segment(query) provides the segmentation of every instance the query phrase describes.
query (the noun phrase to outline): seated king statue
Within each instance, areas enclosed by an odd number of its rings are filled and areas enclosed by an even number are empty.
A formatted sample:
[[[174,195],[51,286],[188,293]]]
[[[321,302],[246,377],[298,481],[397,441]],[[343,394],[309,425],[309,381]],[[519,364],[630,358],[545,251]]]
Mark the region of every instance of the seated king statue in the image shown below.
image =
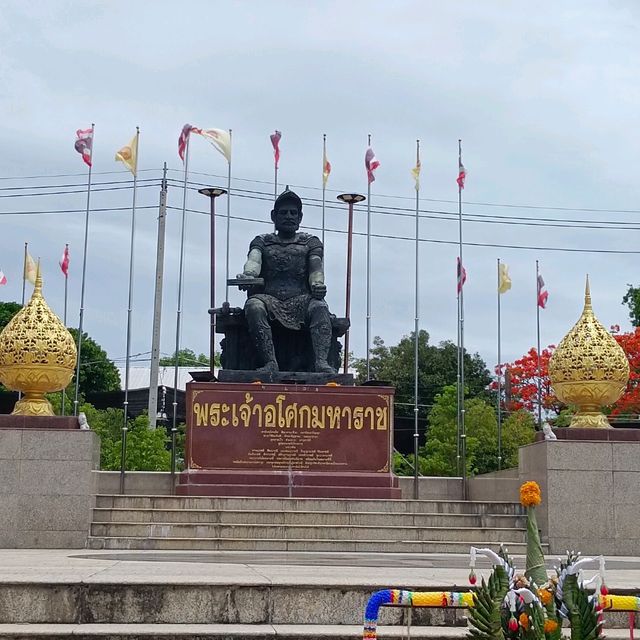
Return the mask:
[[[251,242],[243,273],[237,276],[241,279],[261,278],[264,282],[263,287],[256,288],[247,283],[240,288],[250,291],[244,307],[244,312],[250,335],[254,342],[261,365],[258,371],[275,372],[279,370],[274,344],[272,327],[277,324],[287,329],[309,331],[313,352],[315,372],[335,374],[336,370],[328,362],[332,333],[331,317],[328,306],[324,299],[326,294],[323,263],[323,246],[321,240],[316,236],[298,231],[302,218],[302,202],[299,196],[287,188],[276,200],[271,215],[276,232],[258,235]]]

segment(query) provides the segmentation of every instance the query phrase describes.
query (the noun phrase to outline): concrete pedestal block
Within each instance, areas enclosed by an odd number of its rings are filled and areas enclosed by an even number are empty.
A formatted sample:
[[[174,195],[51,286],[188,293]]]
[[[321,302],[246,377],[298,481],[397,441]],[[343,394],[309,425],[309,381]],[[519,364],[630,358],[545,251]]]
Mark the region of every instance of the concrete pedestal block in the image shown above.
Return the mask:
[[[0,548],[85,548],[95,504],[96,480],[93,470],[99,467],[100,438],[91,430],[5,429],[0,430]]]
[[[534,480],[541,485],[543,501],[536,511],[541,534],[548,542],[551,553],[564,554],[566,549],[578,550],[585,554],[634,555],[640,545],[640,529],[638,525],[640,514],[640,442],[626,441],[584,441],[558,440],[538,442],[520,448],[519,467],[520,481]]]

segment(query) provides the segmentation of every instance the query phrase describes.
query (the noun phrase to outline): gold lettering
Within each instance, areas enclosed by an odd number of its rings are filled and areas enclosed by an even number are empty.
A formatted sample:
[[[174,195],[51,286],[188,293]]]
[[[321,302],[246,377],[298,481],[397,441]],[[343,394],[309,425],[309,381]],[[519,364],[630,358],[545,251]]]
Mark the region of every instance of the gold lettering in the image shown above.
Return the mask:
[[[346,406],[342,408],[342,417],[348,416],[347,428],[350,430],[352,425],[352,408],[348,406]]]
[[[388,429],[389,413],[388,407],[377,407],[376,410],[377,424],[375,429],[385,431]]]
[[[240,417],[243,422],[245,427],[249,427],[250,419],[252,414],[250,405],[253,401],[253,398],[250,393],[245,393],[245,403],[241,404],[239,409],[240,413]]]

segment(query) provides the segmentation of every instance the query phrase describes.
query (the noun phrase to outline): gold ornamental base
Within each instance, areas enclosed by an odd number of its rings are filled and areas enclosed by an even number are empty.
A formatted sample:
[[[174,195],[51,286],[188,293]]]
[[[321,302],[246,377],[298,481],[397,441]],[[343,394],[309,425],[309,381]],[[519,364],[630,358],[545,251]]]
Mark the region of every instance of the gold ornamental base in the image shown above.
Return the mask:
[[[12,415],[34,416],[54,416],[55,414],[52,406],[48,399],[41,393],[25,393],[22,398],[16,402]]]
[[[599,411],[581,411],[573,415],[569,426],[579,428],[603,428],[610,429],[612,427],[604,414]]]

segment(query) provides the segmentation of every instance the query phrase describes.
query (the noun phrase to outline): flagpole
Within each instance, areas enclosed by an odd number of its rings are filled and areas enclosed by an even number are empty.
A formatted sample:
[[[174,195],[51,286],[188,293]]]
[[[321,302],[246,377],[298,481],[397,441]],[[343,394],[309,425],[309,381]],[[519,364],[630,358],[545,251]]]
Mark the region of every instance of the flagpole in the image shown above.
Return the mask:
[[[28,250],[28,242],[25,242],[24,250],[23,269],[22,295],[22,306],[25,307],[26,285],[27,260]]]
[[[68,271],[65,275],[64,294],[63,321],[65,327],[67,327],[68,296]],[[62,393],[61,416],[65,416],[66,414],[65,403],[66,405],[66,389],[62,388]],[[68,249],[69,244],[65,244],[65,256],[68,250]]]
[[[460,449],[462,471],[463,487],[463,499],[467,500],[467,490],[466,481],[467,477],[466,460],[466,442],[465,419],[465,394],[464,355],[464,297],[463,292],[464,288],[463,281],[464,268],[463,261],[463,234],[462,211],[462,186],[458,184],[459,224],[459,250],[460,270],[459,317],[460,337],[459,354],[460,362]],[[461,139],[459,139],[459,166],[462,165]]]
[[[230,273],[229,267],[230,251],[230,210],[231,188],[231,173],[232,169],[231,164],[231,152],[228,159],[228,170],[227,193],[227,214],[226,237],[226,248],[225,271],[225,302],[228,302],[229,298],[229,286],[228,282]],[[229,129],[229,148],[232,149],[232,129]]]
[[[367,185],[367,220],[366,243],[366,364],[367,380],[370,380],[370,333],[371,311],[371,209],[370,205],[371,201],[371,182],[368,176]],[[368,134],[368,149],[371,145],[371,134]]]
[[[133,189],[132,204],[130,248],[128,298],[126,333],[125,372],[125,380],[123,410],[123,429],[127,428],[128,410],[128,400],[130,377],[131,326],[133,298],[134,262],[135,234],[136,210],[137,176],[137,172],[140,132],[139,127],[136,127],[135,154],[135,163],[133,175]]]
[[[537,410],[538,426],[538,430],[542,430],[542,397],[541,364],[541,356],[540,351],[541,347],[540,332],[540,309],[539,298],[540,294],[539,275],[539,261],[536,259],[536,315],[537,337],[537,371],[538,375],[537,396],[537,401],[538,405]]]
[[[81,290],[79,316],[78,338],[77,347],[77,361],[74,400],[74,416],[78,416],[81,352],[83,328],[85,295],[86,273],[89,225],[90,202],[91,188],[92,162],[88,169],[88,177],[87,198],[85,220],[83,259],[81,282]],[[93,122],[91,127],[92,135],[92,147],[94,138],[95,126]]]
[[[324,176],[325,170],[326,146],[326,134],[323,134],[323,150],[322,173],[322,214],[321,237],[322,243],[324,248],[325,242],[325,231],[326,227],[325,222],[325,213],[326,191],[326,181]]]
[[[277,198],[278,188],[278,162],[275,157],[275,154],[274,157],[274,202]]]
[[[418,395],[419,391],[419,282],[419,173],[416,179],[415,225],[415,309],[414,342],[414,489],[413,496],[415,500],[419,499],[419,399]],[[419,153],[420,149],[420,141],[416,139],[416,167],[419,167],[420,157]]]
[[[28,242],[25,242],[24,254],[23,265],[23,271],[22,294],[22,307],[26,306],[25,305],[26,295],[26,286],[27,266]],[[18,399],[22,399],[22,393],[20,390],[18,393]]]
[[[499,472],[502,466],[502,422],[501,399],[502,390],[501,353],[501,303],[500,280],[500,257],[497,260],[497,282],[498,286],[497,293],[497,439],[498,455],[497,459],[498,467]]]
[[[173,413],[172,418],[172,434],[177,430],[177,408],[179,360],[181,325],[182,303],[184,272],[184,259],[186,216],[187,187],[190,139],[190,135],[186,141],[184,169],[183,204],[182,208],[181,229],[178,287],[176,325],[175,348],[174,381]]]
[[[460,408],[460,336],[460,299],[459,284],[460,272],[457,270],[457,284],[456,282],[457,294],[456,298],[457,300],[456,322],[457,332],[457,347],[456,358],[457,362],[456,383],[457,383],[456,390],[456,472],[459,477],[461,475],[460,456],[461,431]]]

